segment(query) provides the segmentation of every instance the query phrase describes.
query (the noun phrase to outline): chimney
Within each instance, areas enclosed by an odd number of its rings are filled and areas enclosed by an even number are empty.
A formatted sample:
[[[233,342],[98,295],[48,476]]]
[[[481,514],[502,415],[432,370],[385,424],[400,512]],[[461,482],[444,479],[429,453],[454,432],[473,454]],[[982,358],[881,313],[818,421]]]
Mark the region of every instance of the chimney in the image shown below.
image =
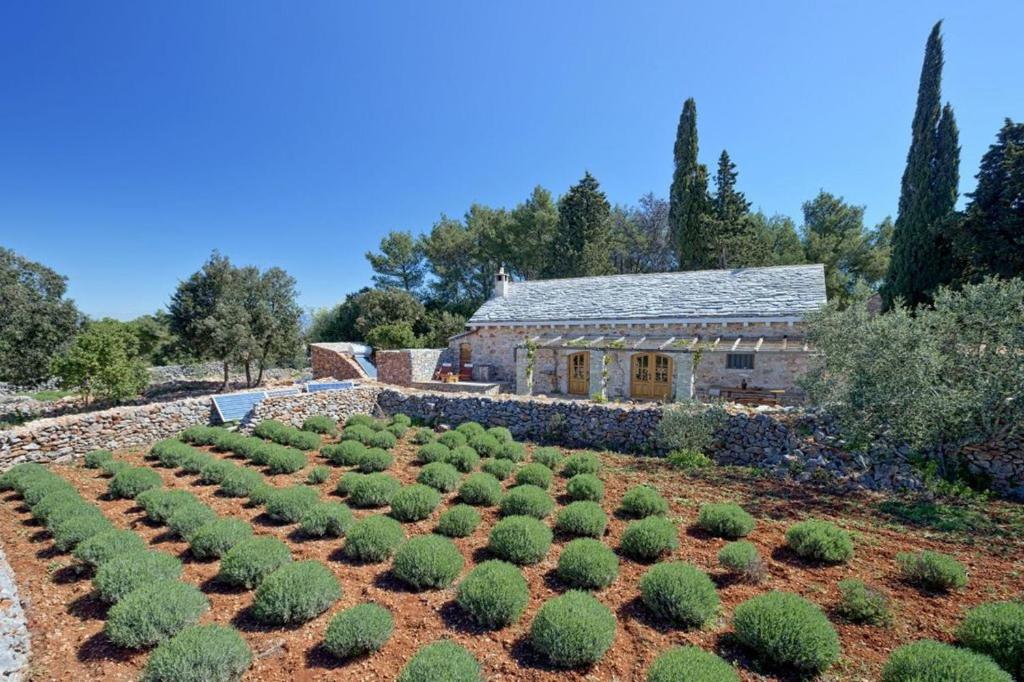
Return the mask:
[[[510,276],[506,273],[503,264],[495,276],[493,298],[500,297],[507,297],[509,293],[511,281]]]

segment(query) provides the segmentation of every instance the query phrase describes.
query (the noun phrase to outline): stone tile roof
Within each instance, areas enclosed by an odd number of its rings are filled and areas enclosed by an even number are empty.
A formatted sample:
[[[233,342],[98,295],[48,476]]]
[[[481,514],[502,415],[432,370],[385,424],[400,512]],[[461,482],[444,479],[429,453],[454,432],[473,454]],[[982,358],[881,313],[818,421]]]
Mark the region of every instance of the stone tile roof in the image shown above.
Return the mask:
[[[469,324],[540,322],[581,322],[605,320],[683,320],[689,319],[798,317],[817,309],[826,301],[823,264],[806,265],[592,277],[512,282],[507,297],[496,296],[484,303],[469,320]]]

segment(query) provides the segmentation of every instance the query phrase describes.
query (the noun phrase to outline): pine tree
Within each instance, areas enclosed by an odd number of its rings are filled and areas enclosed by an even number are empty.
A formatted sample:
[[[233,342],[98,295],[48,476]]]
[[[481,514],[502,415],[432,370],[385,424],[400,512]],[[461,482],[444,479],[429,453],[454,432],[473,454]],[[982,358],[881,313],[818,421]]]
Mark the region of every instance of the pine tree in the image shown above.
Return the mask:
[[[580,182],[570,188],[566,195],[561,198],[558,209],[559,219],[552,248],[553,257],[547,273],[549,277],[572,277],[607,274],[612,271],[609,246],[611,207],[597,180],[588,171]]]
[[[720,221],[726,224],[737,222],[748,213],[750,206],[743,193],[736,190],[736,185],[738,174],[735,163],[732,162],[727,151],[723,150],[719,158],[715,181],[716,189],[712,201],[715,217]]]
[[[934,26],[928,39],[921,74],[910,147],[903,177],[892,249],[892,258],[884,292],[888,304],[898,297],[913,306],[929,301],[931,294],[938,285],[952,281],[953,273],[949,245],[955,238],[948,233],[958,222],[951,220],[957,196],[959,155],[958,134],[952,108],[941,104],[941,76],[944,62],[940,21]]]
[[[674,150],[675,167],[670,192],[669,222],[672,240],[678,255],[678,265],[681,270],[689,270],[707,267],[714,259],[714,252],[709,246],[706,233],[709,204],[707,184],[707,168],[698,162],[698,146],[696,112],[696,105],[693,97],[685,101],[679,122]]]

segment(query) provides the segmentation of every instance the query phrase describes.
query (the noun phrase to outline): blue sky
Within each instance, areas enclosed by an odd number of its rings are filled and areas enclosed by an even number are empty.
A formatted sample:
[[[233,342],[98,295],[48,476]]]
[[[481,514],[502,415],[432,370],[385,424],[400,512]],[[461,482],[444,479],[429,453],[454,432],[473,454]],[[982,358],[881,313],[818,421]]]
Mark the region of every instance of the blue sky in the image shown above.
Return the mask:
[[[71,294],[88,314],[128,318],[163,306],[176,285],[217,248],[240,264],[280,265],[297,277],[304,307],[329,306],[370,280],[364,256],[389,229],[428,230],[442,212],[460,216],[472,202],[512,207],[539,183],[559,194],[589,169],[614,203],[632,202],[649,190],[666,197],[671,174],[673,137],[683,99],[697,99],[702,160],[711,166],[725,147],[739,166],[739,185],[758,208],[799,218],[801,203],[823,188],[865,206],[871,224],[895,212],[925,39],[934,21],[943,18],[946,52],[944,95],[955,107],[963,143],[961,191],[970,191],[979,160],[1005,117],[1024,118],[1024,2],[622,2],[468,2],[54,1],[8,0],[0,10],[0,243],[69,276]]]

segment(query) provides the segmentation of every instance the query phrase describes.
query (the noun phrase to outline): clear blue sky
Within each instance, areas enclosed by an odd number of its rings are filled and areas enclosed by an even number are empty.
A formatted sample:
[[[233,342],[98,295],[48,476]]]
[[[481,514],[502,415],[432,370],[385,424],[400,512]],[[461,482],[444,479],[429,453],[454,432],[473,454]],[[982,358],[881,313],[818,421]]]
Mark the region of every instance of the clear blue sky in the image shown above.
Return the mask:
[[[865,206],[871,224],[895,212],[925,38],[935,19],[944,19],[946,58],[944,95],[954,106],[962,135],[962,192],[972,189],[977,163],[1006,116],[1024,119],[1024,1],[798,2],[461,2],[59,1],[7,0],[0,10],[0,243],[70,276],[70,293],[90,315],[134,316],[163,306],[176,285],[217,248],[240,264],[281,265],[297,278],[304,307],[328,306],[370,280],[364,256],[389,229],[427,230],[442,212],[458,216],[473,202],[512,207],[539,183],[559,194],[590,169],[614,203],[634,202],[645,191],[668,195],[675,128],[684,98],[697,99],[702,160],[711,166],[724,146],[739,166],[739,185],[758,208],[799,218],[801,203],[823,188]]]

